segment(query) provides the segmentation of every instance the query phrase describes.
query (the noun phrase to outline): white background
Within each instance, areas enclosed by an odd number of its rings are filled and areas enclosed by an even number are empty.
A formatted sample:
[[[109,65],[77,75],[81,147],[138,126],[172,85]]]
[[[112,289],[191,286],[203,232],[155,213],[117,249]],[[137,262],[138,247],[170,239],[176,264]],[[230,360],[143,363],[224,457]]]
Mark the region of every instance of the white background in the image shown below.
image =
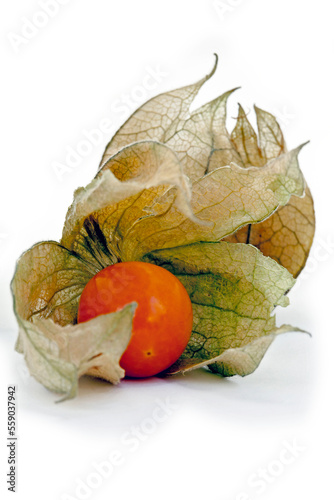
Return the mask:
[[[34,0],[19,0],[1,5],[1,197],[0,239],[1,361],[0,426],[1,498],[13,498],[6,488],[7,459],[6,438],[6,386],[14,382],[18,387],[18,476],[16,499],[55,500],[122,498],[168,499],[179,498],[230,500],[330,498],[332,494],[333,404],[333,290],[334,238],[332,222],[334,169],[332,156],[333,76],[333,8],[330,0],[224,0],[220,2],[192,0],[63,1],[54,17],[39,17],[40,3]],[[242,85],[229,101],[230,126],[237,113],[237,101],[242,103],[254,123],[253,102],[278,116],[290,148],[310,139],[311,143],[300,154],[301,165],[314,196],[317,215],[317,233],[309,263],[291,294],[291,307],[278,311],[278,323],[293,323],[313,333],[312,339],[302,334],[286,334],[272,345],[258,370],[247,378],[222,379],[201,371],[167,380],[124,381],[118,386],[82,378],[78,399],[55,405],[57,398],[27,375],[22,357],[13,351],[16,334],[9,285],[18,255],[37,241],[60,238],[64,217],[75,188],[86,183],[94,176],[105,144],[127,116],[148,97],[198,80],[212,68],[214,51],[220,56],[217,72],[197,97],[198,105],[231,88]],[[57,177],[53,162],[64,163],[68,147],[76,149],[86,132],[98,127],[104,118],[111,120],[111,132],[69,172]],[[96,475],[95,465],[109,460],[114,449],[122,455],[122,460],[105,479]],[[26,19],[45,24],[22,41]],[[153,69],[165,75],[145,88],[146,75]],[[168,398],[173,406],[167,413],[157,407]],[[260,485],[257,479],[262,467],[267,475]],[[289,446],[297,446],[295,456],[284,451]],[[126,440],[139,429],[141,437]]]

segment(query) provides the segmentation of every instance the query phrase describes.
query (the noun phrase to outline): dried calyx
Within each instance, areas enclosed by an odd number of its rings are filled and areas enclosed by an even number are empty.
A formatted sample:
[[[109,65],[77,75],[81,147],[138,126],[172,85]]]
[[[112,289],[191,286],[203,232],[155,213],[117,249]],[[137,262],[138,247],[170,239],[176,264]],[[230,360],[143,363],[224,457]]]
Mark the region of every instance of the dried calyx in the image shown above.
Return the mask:
[[[179,278],[186,288],[193,304],[194,316],[193,332],[186,351],[168,373],[175,373],[205,366],[225,376],[250,374],[256,368],[276,335],[294,328],[288,326],[276,327],[272,311],[277,305],[286,306],[289,302],[286,296],[306,261],[314,235],[314,214],[312,198],[299,167],[298,158],[301,147],[288,151],[278,122],[271,114],[256,108],[258,136],[241,107],[234,130],[230,134],[226,127],[226,102],[233,91],[229,91],[190,114],[189,108],[201,87],[215,71],[215,66],[211,73],[198,83],[157,96],[138,109],[118,131],[107,146],[98,173],[91,183],[75,192],[73,202],[68,211],[60,243],[50,241],[37,244],[20,257],[12,283],[15,311],[19,326],[18,351],[23,352],[31,374],[49,389],[66,394],[64,398],[76,396],[79,376],[89,372],[116,384],[125,374],[118,363],[130,339],[135,304],[130,304],[119,312],[99,317],[79,325],[75,324],[79,298],[87,282],[104,267],[120,261],[141,260],[165,267]]]

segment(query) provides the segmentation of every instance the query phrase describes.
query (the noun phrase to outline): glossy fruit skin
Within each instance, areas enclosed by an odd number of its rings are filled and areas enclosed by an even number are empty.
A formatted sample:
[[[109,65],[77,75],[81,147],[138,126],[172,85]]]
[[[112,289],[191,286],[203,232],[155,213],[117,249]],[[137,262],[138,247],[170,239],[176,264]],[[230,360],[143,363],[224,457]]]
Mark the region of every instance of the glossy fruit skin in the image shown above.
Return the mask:
[[[178,359],[184,350],[190,338],[193,320],[192,306],[188,293],[180,281],[171,273],[162,267],[147,263],[139,262],[122,262],[105,268],[94,276],[87,284],[82,293],[79,304],[78,317],[78,322],[83,322],[100,315],[119,310],[131,302],[137,302],[138,305],[134,315],[132,334],[128,347],[121,357],[120,364],[128,377],[147,377],[152,376],[166,369]]]

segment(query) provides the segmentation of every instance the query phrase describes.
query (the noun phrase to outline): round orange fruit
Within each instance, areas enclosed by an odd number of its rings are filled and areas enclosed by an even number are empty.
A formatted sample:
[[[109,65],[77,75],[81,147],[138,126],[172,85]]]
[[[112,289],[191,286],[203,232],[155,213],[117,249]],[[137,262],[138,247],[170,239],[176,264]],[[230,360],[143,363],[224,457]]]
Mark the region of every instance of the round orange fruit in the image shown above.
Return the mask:
[[[191,301],[186,290],[178,278],[164,268],[149,263],[137,262],[124,262],[115,264],[105,268],[98,273],[88,282],[83,291],[80,299],[78,313],[78,322],[84,322],[103,314],[118,311],[131,302],[136,302],[138,305],[134,315],[132,333],[130,341],[120,360],[120,365],[125,371],[127,377],[145,377],[152,376],[165,370],[177,360],[185,349],[191,335],[193,318]]]

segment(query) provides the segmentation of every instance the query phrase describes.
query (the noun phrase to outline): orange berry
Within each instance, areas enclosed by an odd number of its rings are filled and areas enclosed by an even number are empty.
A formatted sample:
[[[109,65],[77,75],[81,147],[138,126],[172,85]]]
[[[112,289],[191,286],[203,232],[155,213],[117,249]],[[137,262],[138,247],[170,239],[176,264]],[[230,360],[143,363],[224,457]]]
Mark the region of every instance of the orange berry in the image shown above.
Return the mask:
[[[84,322],[102,314],[118,311],[131,302],[137,302],[138,306],[134,314],[132,334],[128,347],[121,357],[120,364],[128,377],[145,377],[152,376],[166,369],[178,359],[184,350],[191,335],[193,318],[191,301],[186,290],[178,278],[162,267],[147,263],[139,262],[124,262],[107,267],[95,275],[87,284],[82,293],[79,304],[78,317],[78,322]]]

